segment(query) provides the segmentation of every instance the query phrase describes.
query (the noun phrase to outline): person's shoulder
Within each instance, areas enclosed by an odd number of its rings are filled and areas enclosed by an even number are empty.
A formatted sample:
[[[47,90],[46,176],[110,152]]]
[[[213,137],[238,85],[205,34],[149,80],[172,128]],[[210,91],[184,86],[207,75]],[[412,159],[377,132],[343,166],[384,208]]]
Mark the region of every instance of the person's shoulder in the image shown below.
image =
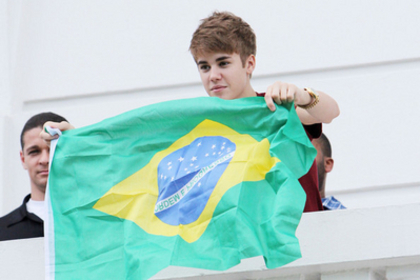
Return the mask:
[[[26,203],[30,198],[30,194],[24,198],[24,199],[22,204],[11,212],[0,218],[0,227],[7,227],[11,225],[19,222],[23,219],[24,219],[26,212]]]
[[[21,206],[17,208],[4,216],[0,218],[0,227],[7,227],[12,224],[16,223],[22,220],[23,219],[22,210],[22,206]]]
[[[25,198],[21,206],[20,206],[3,217],[0,218],[0,241],[12,240],[19,239],[29,238],[40,237],[44,236],[43,229],[43,221],[39,217],[32,213],[28,213],[26,208],[26,204],[30,197],[28,194]]]

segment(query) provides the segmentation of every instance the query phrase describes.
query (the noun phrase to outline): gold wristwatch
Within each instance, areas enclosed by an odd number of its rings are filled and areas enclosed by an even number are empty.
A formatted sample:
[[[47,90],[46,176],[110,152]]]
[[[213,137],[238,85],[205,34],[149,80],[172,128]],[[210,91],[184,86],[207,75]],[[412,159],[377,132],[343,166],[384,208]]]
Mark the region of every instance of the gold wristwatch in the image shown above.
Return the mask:
[[[314,99],[314,101],[306,105],[298,105],[300,108],[305,109],[310,109],[317,105],[319,102],[319,95],[316,91],[311,88],[307,87],[305,87],[304,90],[308,92],[310,96]]]

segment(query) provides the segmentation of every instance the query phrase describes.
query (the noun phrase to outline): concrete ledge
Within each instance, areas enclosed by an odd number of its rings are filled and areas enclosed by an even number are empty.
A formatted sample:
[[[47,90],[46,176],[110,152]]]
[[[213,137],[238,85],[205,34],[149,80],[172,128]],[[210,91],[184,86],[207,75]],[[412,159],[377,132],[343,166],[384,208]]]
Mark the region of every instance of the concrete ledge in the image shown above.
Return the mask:
[[[44,279],[44,238],[34,238],[32,239],[26,239],[6,241],[0,242],[0,279],[9,280],[28,280],[26,279],[40,280]]]
[[[341,271],[359,270],[367,268],[382,272],[387,267],[396,267],[416,264],[420,264],[420,243],[417,239],[420,235],[420,222],[417,217],[420,212],[420,204],[409,204],[411,205],[393,206],[375,208],[308,213],[304,214],[297,232],[301,245],[303,258],[281,268],[271,270],[267,270],[261,257],[245,260],[239,265],[222,273],[206,270],[175,267],[170,267],[157,274],[153,279],[228,279],[232,280],[239,279],[267,279],[275,277],[299,275],[306,275],[306,279],[320,279],[318,275]]]
[[[232,280],[241,279],[302,279],[306,280],[331,279],[387,279],[402,279],[397,275],[414,275],[420,277],[420,243],[417,239],[420,235],[420,221],[417,216],[420,211],[420,203],[407,205],[365,209],[345,210],[304,214],[297,233],[301,244],[303,258],[281,268],[270,270],[266,269],[262,258],[258,257],[245,260],[239,265],[224,272],[178,267],[168,267],[157,274],[152,279],[226,279]],[[0,269],[2,273],[1,279],[21,279],[44,279],[44,265],[43,238],[0,242]]]

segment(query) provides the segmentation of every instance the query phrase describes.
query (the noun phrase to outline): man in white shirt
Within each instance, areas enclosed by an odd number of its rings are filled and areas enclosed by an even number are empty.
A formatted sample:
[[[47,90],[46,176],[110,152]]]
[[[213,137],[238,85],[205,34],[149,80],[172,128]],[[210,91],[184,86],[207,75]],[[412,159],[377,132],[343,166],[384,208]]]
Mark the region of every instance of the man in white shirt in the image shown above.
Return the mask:
[[[40,136],[44,122],[51,121],[59,122],[66,121],[66,119],[53,113],[48,113],[40,113],[30,118],[26,123],[21,133],[20,141],[22,150],[20,152],[20,156],[23,168],[28,171],[30,181],[31,193],[25,197],[22,205],[5,216],[0,218],[0,241],[18,239],[40,237],[44,236],[43,224],[44,216],[44,200],[49,171],[49,147]]]

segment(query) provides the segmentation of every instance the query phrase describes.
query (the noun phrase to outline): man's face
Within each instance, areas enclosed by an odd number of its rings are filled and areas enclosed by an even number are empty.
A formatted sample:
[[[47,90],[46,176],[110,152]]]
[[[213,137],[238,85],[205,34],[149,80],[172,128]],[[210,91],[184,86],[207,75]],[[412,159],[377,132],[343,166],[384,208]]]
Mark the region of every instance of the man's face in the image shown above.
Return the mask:
[[[200,55],[197,59],[197,63],[201,79],[207,93],[211,96],[229,100],[246,97],[255,96],[255,93],[250,85],[250,81],[249,80],[255,66],[255,56],[251,55],[247,60],[244,68],[239,54],[235,53],[231,54],[221,53],[209,53]]]
[[[41,139],[39,135],[42,129],[39,127],[31,129],[25,132],[23,136],[23,142],[24,144],[23,149],[20,154],[22,163],[24,169],[28,171],[31,183],[31,191],[33,197],[38,195],[44,196],[49,172],[48,168],[49,160],[49,148],[45,142]]]

